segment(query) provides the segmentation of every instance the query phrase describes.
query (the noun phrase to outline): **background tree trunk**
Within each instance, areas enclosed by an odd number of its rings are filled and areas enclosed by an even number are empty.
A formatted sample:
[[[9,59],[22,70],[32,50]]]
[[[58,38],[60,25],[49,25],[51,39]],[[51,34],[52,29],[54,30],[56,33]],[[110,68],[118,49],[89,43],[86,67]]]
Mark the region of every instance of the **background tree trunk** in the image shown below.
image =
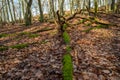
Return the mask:
[[[114,13],[115,9],[115,0],[112,0],[111,7],[111,9]]]
[[[14,18],[15,23],[16,22],[16,18],[15,9],[14,0],[11,0],[12,4],[13,12]]]
[[[29,2],[26,1],[27,6],[26,9],[25,18],[25,22],[26,26],[28,26],[32,24],[32,17],[31,19],[32,15],[31,10],[32,0],[27,1]]]
[[[64,11],[63,6],[64,8],[64,0],[58,0],[59,9],[60,15],[64,15]]]
[[[9,11],[11,16],[11,20],[14,24],[14,21],[11,8],[10,1],[11,0],[8,0]]]
[[[41,4],[41,0],[38,0],[39,9],[40,15],[39,21],[41,22],[45,21],[44,20],[43,12]]]

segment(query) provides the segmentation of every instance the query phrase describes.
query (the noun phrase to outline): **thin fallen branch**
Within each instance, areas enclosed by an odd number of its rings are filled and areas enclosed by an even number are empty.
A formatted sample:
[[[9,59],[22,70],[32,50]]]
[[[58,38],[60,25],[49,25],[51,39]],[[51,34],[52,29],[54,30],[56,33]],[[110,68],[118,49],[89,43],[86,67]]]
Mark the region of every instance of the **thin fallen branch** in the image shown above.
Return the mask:
[[[56,28],[44,28],[39,30],[38,30],[34,32],[31,33],[43,32],[53,30]]]

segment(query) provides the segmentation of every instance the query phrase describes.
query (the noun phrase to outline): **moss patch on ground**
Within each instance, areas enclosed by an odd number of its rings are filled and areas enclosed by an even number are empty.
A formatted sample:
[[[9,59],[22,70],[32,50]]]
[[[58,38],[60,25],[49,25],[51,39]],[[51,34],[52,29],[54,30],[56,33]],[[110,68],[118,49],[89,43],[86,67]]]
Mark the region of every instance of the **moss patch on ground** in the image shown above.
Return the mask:
[[[88,20],[86,19],[82,19],[82,21],[81,19],[79,23],[81,23],[79,24],[86,22]]]
[[[63,30],[65,31],[67,29],[68,25],[66,24],[63,25]]]
[[[30,32],[29,32],[22,32],[17,35],[21,36],[30,34]]]
[[[29,34],[29,36],[28,34],[29,38],[34,38],[40,36],[37,34]]]
[[[63,69],[62,67],[63,75],[63,79],[66,80],[72,80],[73,78],[73,67],[71,55],[68,53],[64,55],[63,58]]]
[[[71,49],[72,50],[70,46],[68,45],[67,44],[66,51],[68,53],[70,53]]]
[[[18,44],[11,46],[10,47],[10,48],[17,49],[22,49],[29,46],[28,45],[27,43],[25,44]]]
[[[84,25],[89,26],[92,25],[90,24],[92,23],[88,23]]]
[[[66,44],[69,44],[70,43],[70,39],[69,34],[65,31],[63,34],[63,39]]]
[[[0,51],[3,51],[8,50],[8,47],[4,46],[1,46],[0,49]]]
[[[97,29],[105,28],[109,28],[109,26],[107,25],[100,24],[95,27]]]
[[[98,29],[105,28],[109,28],[109,26],[108,25],[104,25],[100,24],[95,27],[92,27],[85,30],[82,32],[86,32],[87,33],[94,29]]]
[[[9,34],[3,34],[5,33],[1,34],[0,33],[0,38],[9,36]]]

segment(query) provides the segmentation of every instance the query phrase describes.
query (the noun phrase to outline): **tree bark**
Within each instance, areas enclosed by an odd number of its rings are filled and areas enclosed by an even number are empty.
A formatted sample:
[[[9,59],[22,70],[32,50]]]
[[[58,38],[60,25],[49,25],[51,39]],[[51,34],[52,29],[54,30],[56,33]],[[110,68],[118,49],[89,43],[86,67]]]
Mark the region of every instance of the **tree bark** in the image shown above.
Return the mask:
[[[15,9],[14,1],[12,0],[11,0],[12,4],[13,12],[15,22],[16,22],[16,18]]]
[[[25,1],[27,5],[26,9],[25,18],[25,22],[26,26],[28,26],[32,24],[32,15],[31,10],[32,0],[27,1],[29,2]]]
[[[114,13],[115,7],[115,0],[112,0],[111,7],[111,9]]]
[[[8,4],[11,17],[11,20],[14,24],[14,21],[11,8],[10,1],[11,0],[8,0]]]
[[[64,4],[64,0],[58,0],[59,9],[60,15],[64,15],[64,9],[63,8]]]
[[[40,15],[39,21],[41,22],[45,21],[44,20],[43,12],[41,4],[41,0],[38,0],[39,9]]]

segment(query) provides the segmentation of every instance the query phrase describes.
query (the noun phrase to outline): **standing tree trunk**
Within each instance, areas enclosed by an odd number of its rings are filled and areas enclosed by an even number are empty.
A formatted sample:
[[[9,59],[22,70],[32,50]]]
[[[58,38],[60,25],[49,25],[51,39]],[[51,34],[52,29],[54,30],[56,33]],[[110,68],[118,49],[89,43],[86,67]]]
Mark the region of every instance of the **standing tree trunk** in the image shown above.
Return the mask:
[[[91,3],[91,0],[88,0],[87,4],[88,2],[88,8],[87,9],[89,13],[90,16]]]
[[[114,13],[115,9],[115,0],[112,0],[111,7],[111,9]]]
[[[64,0],[58,0],[59,9],[60,13],[60,15],[64,15],[64,9],[63,8],[64,4]]]
[[[74,1],[73,0],[69,0],[70,4],[70,11],[72,15],[74,12],[73,10],[74,6]]]
[[[94,4],[95,16],[97,16],[98,6],[97,0],[94,0]]]
[[[26,9],[25,18],[25,22],[26,26],[28,26],[32,24],[32,17],[31,19],[32,15],[31,10],[32,0],[27,1],[29,2],[25,1],[27,5]]]
[[[19,21],[21,24],[22,20],[22,11],[21,9],[22,5],[21,7],[22,2],[19,0]]]
[[[24,0],[22,0],[22,11],[23,17],[25,14],[25,7]]]
[[[55,20],[56,17],[54,7],[54,0],[49,0],[50,12],[51,17],[49,18],[54,18]]]
[[[6,21],[6,17],[5,12],[5,8],[3,6],[2,10],[3,14],[2,16],[5,23]],[[3,3],[5,3],[4,0],[2,0],[2,6],[6,5]]]
[[[80,10],[80,0],[76,0],[76,9]]]
[[[7,22],[10,22],[8,9],[7,0],[5,0],[6,7],[5,5],[6,9],[6,12]]]
[[[11,0],[12,4],[13,12],[15,22],[16,22],[16,18],[15,9],[14,1],[12,0]]]
[[[11,17],[11,20],[14,24],[14,21],[11,8],[10,1],[8,0],[8,4]]]
[[[57,25],[57,23],[56,16],[54,8],[54,0],[49,0],[50,12],[50,18],[53,18],[56,25]]]
[[[118,0],[116,6],[116,8],[115,13],[119,14],[120,12],[120,0]]]
[[[45,21],[44,20],[43,12],[41,4],[41,0],[38,0],[39,9],[40,15],[39,21],[41,22]]]

